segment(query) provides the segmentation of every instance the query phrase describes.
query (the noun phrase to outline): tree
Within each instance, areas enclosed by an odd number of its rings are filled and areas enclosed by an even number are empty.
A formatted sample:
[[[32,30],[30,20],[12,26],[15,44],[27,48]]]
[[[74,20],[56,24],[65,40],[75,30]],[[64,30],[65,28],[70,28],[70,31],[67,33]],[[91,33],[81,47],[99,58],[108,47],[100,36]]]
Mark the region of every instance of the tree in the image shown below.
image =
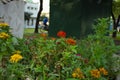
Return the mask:
[[[112,36],[114,39],[117,35],[117,29],[120,19],[120,0],[114,0],[112,6],[112,13],[111,11],[113,22],[113,28],[114,32],[113,32]]]
[[[39,20],[43,9],[43,0],[38,1],[40,2],[39,10],[37,16],[35,28],[34,33],[38,33]]]

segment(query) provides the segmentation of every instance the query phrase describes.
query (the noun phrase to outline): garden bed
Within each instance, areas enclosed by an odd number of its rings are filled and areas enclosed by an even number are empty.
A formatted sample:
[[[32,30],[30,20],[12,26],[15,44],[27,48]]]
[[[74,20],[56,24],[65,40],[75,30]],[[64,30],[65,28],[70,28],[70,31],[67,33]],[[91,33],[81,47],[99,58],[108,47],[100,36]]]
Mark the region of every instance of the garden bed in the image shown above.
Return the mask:
[[[13,36],[12,35],[9,31],[9,26],[1,24],[3,25],[1,26],[0,24],[0,45],[1,43],[0,52],[0,61],[2,65],[0,65],[0,80],[23,80],[27,79],[34,80],[114,80],[119,73],[119,62],[117,57],[113,57],[113,55],[119,51],[120,47],[117,45],[115,45],[114,40],[110,37],[104,35],[108,32],[106,30],[108,25],[107,24],[106,19],[100,19],[97,21],[99,21],[95,28],[95,34],[90,35],[84,39],[78,40],[75,38],[71,37],[67,37],[66,38],[67,34],[66,32],[61,30],[57,33],[56,34],[57,38],[49,37],[48,37],[46,33],[27,35],[22,39],[17,38]]]

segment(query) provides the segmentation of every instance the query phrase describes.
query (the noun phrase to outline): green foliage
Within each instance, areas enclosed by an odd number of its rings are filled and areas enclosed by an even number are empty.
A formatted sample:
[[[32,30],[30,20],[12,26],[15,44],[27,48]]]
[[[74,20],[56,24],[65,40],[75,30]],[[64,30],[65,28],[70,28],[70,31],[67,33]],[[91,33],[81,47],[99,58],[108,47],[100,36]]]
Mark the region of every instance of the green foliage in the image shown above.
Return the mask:
[[[12,35],[9,33],[9,26],[5,24],[4,26],[4,24],[0,24],[0,46],[1,44],[0,51],[1,52],[0,57],[1,58],[0,61],[2,58],[2,56],[6,55],[10,55],[8,54],[14,50],[14,48],[13,44],[14,44]]]
[[[116,19],[117,19],[120,14],[120,1],[118,0],[117,1],[113,1],[112,9],[113,13],[114,14]]]
[[[13,36],[12,35],[10,32],[10,27],[5,23],[0,23],[0,46],[1,44],[0,51],[0,80],[17,80],[22,79],[26,76],[22,73],[24,73],[24,67],[25,69],[24,65],[17,63],[19,64],[15,63],[11,63],[10,60],[10,59],[13,54],[13,52],[18,50],[21,51],[23,56],[25,56],[26,58],[27,54],[26,56],[24,55],[29,51],[27,45],[25,45],[24,41],[25,43],[24,39],[19,39]],[[23,62],[22,62],[23,64],[25,63]]]
[[[6,43],[11,43],[12,48],[7,48],[5,48],[9,46],[1,47],[0,49],[4,51],[5,55],[0,58],[2,58],[1,62],[2,66],[0,66],[0,80],[24,80],[28,79],[33,80],[107,80],[114,77],[119,70],[120,69],[114,70],[114,69],[120,65],[116,64],[120,62],[115,60],[119,59],[117,58],[113,58],[113,54],[117,52],[120,47],[115,45],[113,39],[105,34],[109,34],[108,27],[108,19],[102,18],[104,19],[98,19],[96,25],[94,25],[94,34],[89,35],[87,38],[80,40],[75,40],[75,38],[64,38],[66,37],[54,38],[49,37],[44,33],[39,34],[36,36],[29,36],[24,39],[19,39],[15,37],[12,36],[6,39],[6,41],[0,43],[8,44]],[[16,50],[20,50],[23,57],[23,59],[16,63],[11,63],[9,60],[12,53],[12,52]],[[9,53],[7,52],[8,50],[9,49]],[[2,39],[0,39],[0,40],[4,40]]]
[[[104,18],[102,19],[98,19],[98,21],[97,25],[94,26],[95,33],[93,34],[95,35],[90,35],[85,39],[80,42],[78,50],[82,53],[81,54],[83,57],[88,59],[89,63],[89,65],[85,67],[91,66],[90,67],[94,68],[105,67],[109,72],[109,77],[114,76],[115,73],[116,75],[116,72],[112,70],[111,71],[113,65],[115,69],[115,66],[117,69],[117,65],[114,64],[116,60],[115,61],[115,57],[113,57],[113,54],[117,53],[117,52],[120,48],[120,46],[116,46],[114,43],[114,41],[111,37],[106,35],[107,34],[110,32],[107,30],[108,28],[107,29],[108,25],[108,19],[104,19]]]

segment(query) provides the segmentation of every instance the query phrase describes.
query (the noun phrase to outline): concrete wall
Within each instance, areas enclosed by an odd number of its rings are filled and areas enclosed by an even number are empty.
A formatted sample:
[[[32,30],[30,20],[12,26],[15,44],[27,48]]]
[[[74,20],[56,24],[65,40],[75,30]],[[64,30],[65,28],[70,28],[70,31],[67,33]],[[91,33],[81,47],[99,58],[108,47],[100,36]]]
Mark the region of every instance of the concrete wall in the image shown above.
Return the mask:
[[[4,21],[5,22],[9,24],[12,29],[12,34],[17,37],[22,38],[23,38],[24,28],[24,2],[22,0],[18,0],[16,1],[12,1],[4,5],[5,4],[0,4],[0,17],[2,17]]]

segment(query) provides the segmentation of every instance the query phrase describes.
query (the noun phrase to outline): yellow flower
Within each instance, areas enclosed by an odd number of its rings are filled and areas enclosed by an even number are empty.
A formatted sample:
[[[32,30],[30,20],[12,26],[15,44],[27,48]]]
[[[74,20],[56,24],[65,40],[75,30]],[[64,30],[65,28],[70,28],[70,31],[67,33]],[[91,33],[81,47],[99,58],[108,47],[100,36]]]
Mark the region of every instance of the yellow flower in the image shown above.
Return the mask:
[[[103,75],[108,75],[107,69],[106,71],[104,68],[99,68],[99,70],[102,74],[103,72]]]
[[[16,63],[23,58],[20,54],[15,54],[11,56],[10,61],[10,62],[15,63]]]
[[[96,78],[100,78],[101,74],[100,76],[100,71],[97,69],[92,70],[90,71],[92,76]]]
[[[74,71],[81,72],[80,68],[76,68],[76,70]]]
[[[85,78],[82,72],[78,74],[78,78],[82,79]]]
[[[9,36],[10,35],[4,32],[1,32],[0,34],[0,38],[5,39],[7,39]]]
[[[74,78],[78,78],[82,79],[85,78],[81,70],[79,69],[81,68],[76,68],[73,73],[72,76]]]
[[[77,77],[77,74],[76,73],[72,73],[72,77],[75,78]]]
[[[0,23],[0,27],[7,27],[10,26],[6,23]]]

